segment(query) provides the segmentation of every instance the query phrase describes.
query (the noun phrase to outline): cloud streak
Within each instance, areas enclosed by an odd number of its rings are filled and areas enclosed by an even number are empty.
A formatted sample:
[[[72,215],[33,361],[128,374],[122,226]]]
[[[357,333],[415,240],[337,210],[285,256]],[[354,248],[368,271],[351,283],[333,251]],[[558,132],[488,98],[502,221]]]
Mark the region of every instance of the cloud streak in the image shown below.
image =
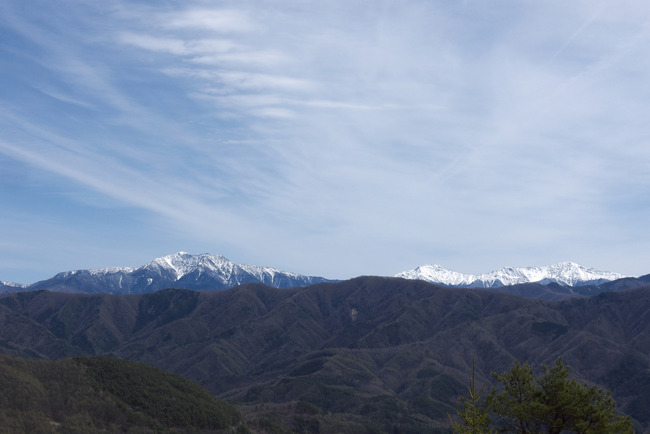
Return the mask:
[[[438,2],[384,2],[372,9],[362,2],[329,2],[307,6],[280,1],[272,7],[256,3],[227,1],[214,8],[201,3],[132,6],[121,2],[83,7],[69,2],[69,16],[54,12],[47,4],[26,12],[11,0],[3,6],[1,24],[11,37],[2,77],[16,89],[2,98],[4,110],[0,154],[50,174],[53,180],[65,178],[99,202],[102,196],[149,215],[160,232],[154,243],[152,232],[130,242],[139,259],[194,248],[228,255],[242,261],[340,278],[367,273],[390,274],[432,261],[471,273],[508,265],[523,266],[570,260],[629,274],[642,273],[643,260],[622,254],[649,245],[642,230],[650,209],[645,201],[650,185],[647,139],[648,8],[640,2],[625,2],[618,7],[586,2],[525,5],[503,0],[487,8],[476,1],[455,5]],[[91,204],[70,202],[76,213],[90,213]],[[12,199],[10,206],[19,214],[26,211]],[[600,245],[613,246],[607,254],[594,248]]]

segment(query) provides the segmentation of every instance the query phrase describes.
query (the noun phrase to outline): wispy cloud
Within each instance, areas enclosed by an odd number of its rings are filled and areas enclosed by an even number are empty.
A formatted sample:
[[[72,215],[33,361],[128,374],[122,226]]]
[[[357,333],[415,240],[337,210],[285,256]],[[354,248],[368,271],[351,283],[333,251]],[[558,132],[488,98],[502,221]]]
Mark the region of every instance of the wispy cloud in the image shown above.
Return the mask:
[[[621,253],[640,249],[627,243],[598,258],[594,246],[628,238],[643,231],[650,205],[640,199],[650,194],[650,152],[647,143],[648,6],[639,2],[554,2],[534,4],[504,1],[492,4],[409,1],[400,3],[324,2],[306,5],[280,1],[271,5],[226,1],[216,6],[201,2],[132,5],[120,1],[86,6],[66,2],[66,15],[47,3],[25,10],[12,0],[0,7],[0,24],[10,37],[3,46],[2,80],[10,86],[2,98],[0,155],[68,181],[87,192],[152,216],[171,246],[178,239],[171,236],[181,226],[188,244],[228,255],[220,246],[228,246],[247,261],[335,277],[365,273],[393,273],[426,262],[436,262],[471,273],[507,265],[527,265],[573,260],[628,273],[640,262]],[[78,203],[75,211],[83,213],[89,203]],[[647,246],[650,240],[641,236],[636,242]],[[132,240],[131,247],[151,239]]]
[[[204,55],[210,53],[224,53],[235,49],[236,45],[231,41],[223,39],[205,39],[191,40],[187,41],[182,39],[166,37],[158,37],[150,35],[127,32],[117,35],[119,42],[147,50],[167,53],[179,56],[185,56]]]
[[[158,15],[158,22],[165,27],[174,28],[204,30],[227,33],[234,32],[242,32],[254,30],[257,26],[245,11],[234,9],[191,8],[185,10],[164,14]]]

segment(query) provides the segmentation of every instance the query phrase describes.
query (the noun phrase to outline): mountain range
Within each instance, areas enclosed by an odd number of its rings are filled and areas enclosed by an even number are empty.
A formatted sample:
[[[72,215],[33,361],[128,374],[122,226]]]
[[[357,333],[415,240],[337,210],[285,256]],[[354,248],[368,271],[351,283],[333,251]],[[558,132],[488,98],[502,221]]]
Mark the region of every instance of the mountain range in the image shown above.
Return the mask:
[[[202,254],[197,255],[184,252],[180,252],[155,259],[151,262],[138,268],[120,267],[60,272],[51,278],[28,285],[4,282],[0,289],[1,293],[46,289],[51,291],[69,292],[127,294],[149,293],[168,288],[180,288],[200,290],[220,290],[251,282],[262,283],[273,287],[286,288],[304,286],[329,280],[321,277],[306,276],[295,273],[281,271],[273,268],[233,263],[222,255]]]
[[[421,266],[415,269],[399,273],[395,276],[410,279],[416,279],[451,287],[474,288],[493,288],[526,283],[555,284],[572,287],[601,284],[626,277],[622,274],[591,269],[572,262],[562,262],[553,265],[540,267],[505,267],[498,270],[477,275],[460,273],[443,267],[439,265],[429,265]]]
[[[48,279],[31,284],[0,282],[0,293],[45,289],[60,292],[131,294],[148,293],[168,288],[180,288],[200,290],[220,290],[251,282],[261,283],[278,288],[290,288],[337,280],[277,270],[273,268],[234,263],[223,256],[204,253],[196,255],[184,252],[174,254],[155,259],[148,264],[135,268],[105,268],[62,272]],[[396,274],[400,278],[421,280],[445,286],[459,288],[479,288],[511,293],[527,297],[554,300],[580,296],[590,296],[608,290],[605,285],[626,277],[620,274],[587,268],[571,262],[562,262],[551,266],[537,267],[503,268],[492,272],[475,275],[456,272],[438,265],[426,265]],[[524,288],[518,285],[529,285]]]
[[[443,287],[418,280],[376,277],[361,277],[349,280],[283,290],[252,282],[219,292],[169,289],[147,294],[122,295],[104,294],[69,294],[46,291],[19,292],[0,296],[0,353],[34,359],[54,359],[82,355],[105,355],[149,364],[184,376],[210,390],[214,395],[235,405],[247,423],[262,432],[420,433],[448,432],[449,414],[454,415],[459,396],[466,396],[474,358],[477,384],[491,386],[491,373],[509,370],[515,360],[528,362],[537,369],[561,357],[574,377],[611,390],[619,408],[634,419],[638,433],[650,430],[650,278],[622,280],[608,284],[637,285],[637,289],[602,293],[595,296],[555,302],[533,300],[492,291]]]
[[[561,356],[576,378],[611,390],[621,409],[633,417],[639,432],[650,432],[650,275],[635,278],[589,269],[569,262],[545,267],[507,268],[480,275],[465,275],[437,266],[423,266],[394,277],[366,276],[340,282],[232,262],[220,255],[178,253],[156,259],[141,267],[68,271],[32,285],[6,284],[0,297],[0,353],[30,359],[58,359],[74,356],[109,356],[149,364],[181,375],[207,388],[212,394],[235,405],[249,425],[266,432],[448,432],[449,414],[453,414],[459,397],[466,393],[472,359],[476,359],[479,384],[490,384],[490,372],[506,371],[515,360],[549,364]]]

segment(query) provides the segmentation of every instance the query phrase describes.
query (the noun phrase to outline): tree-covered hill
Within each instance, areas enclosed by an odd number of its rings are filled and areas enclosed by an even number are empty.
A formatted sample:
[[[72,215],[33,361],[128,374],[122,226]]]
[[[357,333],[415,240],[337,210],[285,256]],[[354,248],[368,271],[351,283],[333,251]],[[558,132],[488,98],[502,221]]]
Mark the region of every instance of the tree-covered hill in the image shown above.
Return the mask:
[[[0,355],[0,433],[105,433],[128,432],[138,433],[181,432],[231,432],[241,423],[241,416],[235,408],[214,398],[208,391],[178,375],[138,363],[105,357],[82,357],[48,361],[43,360],[35,361]]]

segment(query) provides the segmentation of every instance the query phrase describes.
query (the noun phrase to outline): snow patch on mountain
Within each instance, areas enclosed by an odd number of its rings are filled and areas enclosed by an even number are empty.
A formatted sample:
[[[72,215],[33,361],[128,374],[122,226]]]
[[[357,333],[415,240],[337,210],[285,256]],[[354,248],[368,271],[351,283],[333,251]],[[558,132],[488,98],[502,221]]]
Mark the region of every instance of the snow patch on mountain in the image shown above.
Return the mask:
[[[100,276],[111,274],[122,273],[129,273],[135,270],[134,268],[126,267],[108,267],[104,268],[100,268],[87,270],[91,275]]]
[[[396,277],[419,280],[424,280],[429,282],[447,286],[473,288],[491,288],[510,285],[535,282],[544,284],[555,283],[565,286],[580,286],[592,284],[598,284],[626,277],[618,273],[597,270],[592,268],[588,268],[572,262],[561,262],[553,265],[538,267],[506,267],[490,272],[476,275],[461,273],[445,268],[439,265],[424,265],[408,271],[398,273]]]
[[[272,280],[275,276],[280,274],[287,277],[296,278],[304,277],[297,273],[285,272],[272,268],[243,264],[239,264],[232,262],[222,255],[214,255],[206,253],[196,255],[185,252],[180,252],[169,255],[154,260],[150,263],[140,268],[143,270],[152,270],[161,269],[169,272],[176,276],[177,281],[192,273],[199,274],[211,274],[221,276],[225,282],[232,279],[237,279],[237,275],[244,273],[255,277],[262,281],[266,279]]]
[[[244,283],[256,282],[280,288],[303,286],[329,281],[325,278],[314,276],[306,276],[295,273],[285,272],[273,268],[233,263],[224,256],[205,253],[196,255],[185,252],[180,252],[158,258],[145,265],[135,268],[119,267],[69,271],[60,273],[49,279],[26,286],[30,289],[46,289],[65,292],[118,293],[130,294],[156,291],[167,288],[180,288],[204,290],[216,290],[229,288]]]
[[[0,281],[0,286],[3,286],[17,288],[26,288],[28,285],[12,282],[4,281]]]

